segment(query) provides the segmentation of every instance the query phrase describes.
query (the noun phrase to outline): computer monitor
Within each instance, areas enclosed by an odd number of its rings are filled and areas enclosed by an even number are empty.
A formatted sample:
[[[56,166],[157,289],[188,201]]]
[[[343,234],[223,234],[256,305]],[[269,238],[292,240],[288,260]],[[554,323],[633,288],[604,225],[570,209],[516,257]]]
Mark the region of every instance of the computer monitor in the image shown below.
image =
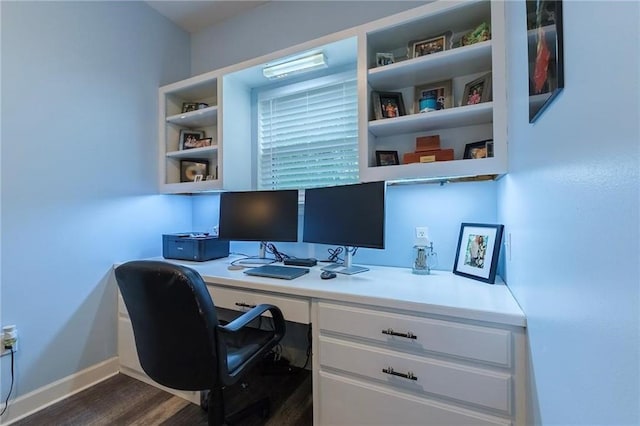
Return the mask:
[[[274,261],[266,258],[266,252],[267,242],[296,242],[298,238],[298,190],[273,190],[266,191],[223,192],[220,196],[219,238],[237,241],[253,241],[260,242],[260,248],[258,257],[251,257],[249,263],[269,263]]]
[[[331,265],[323,269],[348,274],[363,272],[369,269],[351,264],[354,250],[360,247],[384,249],[385,209],[385,182],[372,182],[366,183],[309,189],[305,190],[303,242],[345,246],[345,258],[342,265]]]

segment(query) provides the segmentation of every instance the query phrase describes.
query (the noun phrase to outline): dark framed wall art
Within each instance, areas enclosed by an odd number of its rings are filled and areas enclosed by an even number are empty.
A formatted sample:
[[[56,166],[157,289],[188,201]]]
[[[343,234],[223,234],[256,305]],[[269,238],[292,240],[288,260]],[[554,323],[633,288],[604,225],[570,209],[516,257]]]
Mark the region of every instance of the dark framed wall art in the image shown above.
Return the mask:
[[[529,119],[531,123],[535,122],[564,87],[563,48],[562,0],[526,0],[527,22],[529,93]]]

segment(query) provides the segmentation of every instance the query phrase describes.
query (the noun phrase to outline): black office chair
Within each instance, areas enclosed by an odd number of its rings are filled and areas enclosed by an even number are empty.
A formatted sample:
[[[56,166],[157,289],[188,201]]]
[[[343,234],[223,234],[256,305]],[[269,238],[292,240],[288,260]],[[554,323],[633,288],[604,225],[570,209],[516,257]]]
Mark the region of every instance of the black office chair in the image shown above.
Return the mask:
[[[173,389],[189,391],[209,391],[208,402],[203,408],[208,409],[208,425],[217,425],[235,422],[246,415],[258,412],[266,418],[269,414],[269,400],[264,398],[231,415],[225,415],[223,393],[223,388],[237,382],[246,372],[281,340],[285,332],[285,322],[280,309],[272,305],[259,305],[224,326],[219,323],[213,301],[201,276],[191,268],[160,261],[131,261],[115,268],[115,276],[131,320],[138,356],[142,367],[149,377],[160,384]],[[248,323],[267,311],[271,313],[275,329],[271,331],[248,327]]]

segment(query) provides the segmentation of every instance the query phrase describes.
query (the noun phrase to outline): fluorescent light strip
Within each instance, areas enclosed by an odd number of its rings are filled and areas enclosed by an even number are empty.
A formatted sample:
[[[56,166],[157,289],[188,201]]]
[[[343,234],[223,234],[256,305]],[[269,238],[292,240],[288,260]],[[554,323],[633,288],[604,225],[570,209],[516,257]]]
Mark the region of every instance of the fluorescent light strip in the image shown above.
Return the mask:
[[[263,74],[265,77],[270,79],[279,78],[297,73],[311,71],[316,69],[323,68],[327,66],[326,56],[322,53],[318,53],[312,55],[295,59],[282,63],[266,66],[263,70]]]

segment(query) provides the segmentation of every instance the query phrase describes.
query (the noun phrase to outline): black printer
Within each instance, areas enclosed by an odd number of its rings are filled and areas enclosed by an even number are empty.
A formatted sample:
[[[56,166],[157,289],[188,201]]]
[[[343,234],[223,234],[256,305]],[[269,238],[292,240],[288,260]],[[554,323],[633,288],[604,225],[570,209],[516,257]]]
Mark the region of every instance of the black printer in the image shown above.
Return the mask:
[[[173,259],[195,261],[204,261],[226,257],[229,255],[229,241],[220,239],[216,236],[212,236],[206,233],[179,233],[175,234],[163,234],[163,257],[169,259]]]

